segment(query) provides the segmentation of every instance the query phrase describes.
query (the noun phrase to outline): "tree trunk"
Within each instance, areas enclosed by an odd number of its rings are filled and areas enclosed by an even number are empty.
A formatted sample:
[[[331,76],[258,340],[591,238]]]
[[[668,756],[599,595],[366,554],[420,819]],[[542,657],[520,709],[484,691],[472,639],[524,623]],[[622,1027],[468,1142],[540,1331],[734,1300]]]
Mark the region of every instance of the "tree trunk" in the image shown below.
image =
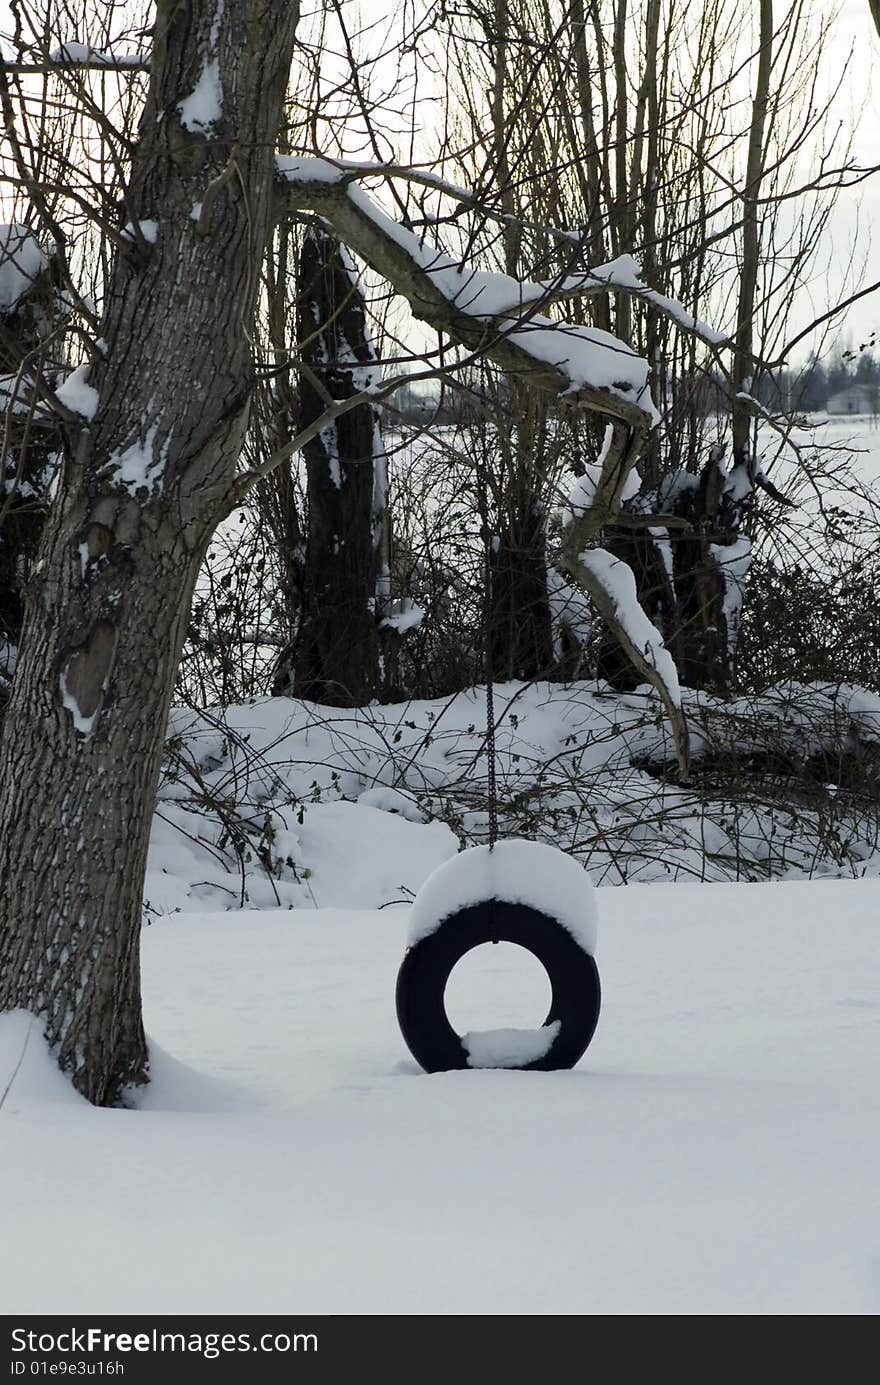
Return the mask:
[[[155,517],[131,502],[106,500],[90,503],[74,486],[53,516],[41,554],[42,570],[31,593],[26,643],[6,718],[2,768],[4,832],[0,864],[3,881],[4,930],[0,936],[0,1005],[31,1010],[40,1018],[60,1064],[89,1099],[100,1105],[118,1102],[125,1086],[145,1080],[147,1059],[140,1007],[139,935],[146,856],[169,705],[193,587],[207,538],[193,548],[175,534],[172,520]],[[85,581],[79,547],[88,545]]]
[[[515,529],[509,527],[499,536],[491,551],[491,614],[489,636],[493,677],[500,681],[515,679],[529,680],[550,676],[554,665],[543,512],[534,504],[522,515]]]
[[[692,524],[694,532],[676,535],[670,544],[673,560],[673,578],[676,597],[676,629],[673,647],[678,652],[680,680],[684,685],[725,695],[733,691],[735,642],[730,638],[725,612],[725,580],[721,555],[719,526],[726,478],[720,459],[720,450],[712,448],[695,487],[683,493],[676,510]],[[738,511],[736,522],[742,517]]]
[[[367,403],[350,410],[323,429],[304,447],[308,492],[308,525],[301,622],[296,641],[293,690],[296,696],[335,706],[362,706],[376,695],[379,679],[379,643],[377,601],[381,531],[384,514],[384,459],[375,408]],[[348,398],[379,379],[379,369],[368,331],[364,300],[352,277],[347,255],[331,235],[311,229],[305,240],[300,261],[298,293],[302,371],[300,377],[300,429],[320,418],[329,401]],[[287,691],[276,678],[274,692]]]
[[[48,509],[48,491],[55,467],[54,456],[60,444],[56,420],[39,398],[39,383],[45,380],[50,335],[64,316],[55,256],[48,258],[33,236],[16,226],[0,227],[0,271],[18,266],[28,251],[38,267],[41,260],[44,266],[29,285],[13,273],[13,298],[0,299],[0,473],[0,713],[8,696],[23,625],[25,585],[34,563]]]
[[[669,479],[659,490],[639,495],[639,508],[675,514],[688,523],[689,529],[640,528],[636,530],[617,527],[603,534],[603,545],[633,568],[640,604],[664,637],[683,685],[728,696],[734,689],[737,640],[742,589],[749,562],[749,544],[740,532],[753,497],[746,463],[726,471],[722,465],[723,448],[711,448],[699,476],[683,472]],[[605,631],[600,647],[597,673],[620,691],[632,690],[640,679],[612,633]]]
[[[545,461],[549,448],[546,401],[528,383],[508,375],[494,398],[494,428],[483,438],[484,456],[482,465],[492,500],[490,566],[491,577],[486,632],[493,673],[498,680],[547,678],[555,671],[551,614],[548,587],[544,495],[546,482]]]
[[[742,195],[742,249],[735,344],[731,373],[733,395],[731,409],[734,465],[742,465],[749,458],[752,414],[747,401],[740,395],[749,395],[754,388],[755,366],[753,359],[754,320],[761,247],[761,213],[760,196],[766,156],[765,136],[774,54],[773,0],[759,0],[758,63],[752,105],[745,179]]]
[[[3,882],[3,926],[0,932],[0,1009],[23,1007],[39,1019],[63,1069],[93,1103],[112,1104],[148,1075],[139,991],[138,954],[145,861],[168,710],[194,582],[212,531],[229,506],[246,421],[252,364],[250,340],[273,193],[273,152],[290,65],[298,6],[285,0],[194,0],[187,6],[159,0],[150,85],[133,161],[126,215],[138,218],[129,252],[116,255],[102,328],[103,353],[89,380],[97,392],[92,422],[68,431],[63,478],[29,594],[22,655],[0,741],[0,876]]]

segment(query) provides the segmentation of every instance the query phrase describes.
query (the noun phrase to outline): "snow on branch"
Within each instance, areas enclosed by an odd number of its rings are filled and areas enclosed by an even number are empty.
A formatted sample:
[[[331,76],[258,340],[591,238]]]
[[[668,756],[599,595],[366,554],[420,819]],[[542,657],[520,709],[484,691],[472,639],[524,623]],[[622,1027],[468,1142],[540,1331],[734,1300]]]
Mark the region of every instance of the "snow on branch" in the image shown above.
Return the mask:
[[[350,178],[371,177],[394,178],[433,190],[462,205],[476,209],[488,220],[498,224],[540,231],[555,239],[576,247],[582,240],[582,233],[578,230],[565,229],[499,211],[485,204],[484,199],[471,190],[454,183],[429,170],[416,165],[340,159],[318,158],[278,155],[276,159],[276,168],[282,177],[298,182],[303,176],[304,166],[321,164]]]
[[[595,605],[639,674],[655,688],[665,707],[671,727],[681,778],[686,781],[689,774],[689,739],[676,666],[659,632],[640,607],[633,570],[602,548],[587,548],[601,528],[617,513],[631,478],[638,439],[619,423],[608,428],[600,456],[590,475],[588,503],[581,506],[576,495],[563,516],[561,565],[588,591]]]
[[[678,301],[652,289],[642,282],[638,264],[631,255],[623,254],[612,261],[584,272],[536,282],[515,279],[504,274],[478,275],[477,300],[485,306],[491,304],[490,316],[501,317],[508,313],[522,313],[530,307],[544,307],[552,303],[592,297],[612,291],[628,293],[647,302],[683,329],[715,348],[728,344],[729,337],[688,312]],[[519,225],[525,224],[514,217],[493,213],[471,192],[447,181],[433,173],[393,164],[276,156],[276,168],[280,176],[290,184],[317,182],[351,188],[358,178],[370,176],[398,177],[434,189],[452,199],[474,207],[492,220]],[[576,243],[581,239],[578,233],[542,227],[556,238]],[[471,309],[475,314],[482,311],[476,300]],[[447,259],[435,251],[435,257]],[[446,261],[456,269],[455,261]],[[419,248],[423,243],[414,237]],[[491,288],[485,281],[491,279]]]
[[[648,364],[625,343],[600,329],[559,323],[539,314],[535,308],[548,297],[540,285],[519,282],[507,276],[463,266],[388,217],[344,171],[323,160],[290,161],[285,171],[290,203],[298,210],[314,210],[332,226],[334,233],[407,298],[415,315],[470,349],[480,351],[509,374],[527,378],[531,384],[565,398],[567,402],[602,412],[627,424],[643,437],[660,420],[650,395]]]
[[[58,65],[75,66],[73,65],[101,68],[139,69],[149,67],[150,55],[138,52],[119,54],[111,54],[82,43],[67,41],[50,53],[50,61]]]
[[[603,595],[613,606],[616,620],[624,631],[629,642],[637,648],[640,655],[664,681],[670,701],[677,707],[681,707],[681,695],[676,666],[659,632],[643,611],[638,601],[634,575],[628,564],[599,547],[580,555],[580,563],[601,586]]]
[[[49,262],[48,257],[31,230],[27,226],[16,223],[0,224],[0,314],[11,314],[34,286]]]
[[[624,460],[627,440],[625,434],[616,435],[613,424],[608,424],[603,443],[597,462],[584,464],[583,473],[575,478],[558,513],[559,522],[566,528],[587,519],[588,527],[584,539],[593,533],[593,520],[589,518],[598,507],[604,511],[630,499],[639,491],[641,478],[634,470],[630,470]]]
[[[684,330],[714,347],[720,347],[730,343],[730,338],[724,333],[691,314],[676,300],[650,288],[641,281],[639,266],[632,256],[623,253],[616,260],[592,270],[587,278],[588,284],[600,285],[607,290],[611,288],[630,293],[649,303]],[[569,289],[576,291],[578,276],[568,276],[563,282]],[[561,294],[558,296],[570,296],[570,293]]]
[[[117,54],[108,53],[77,41],[67,40],[52,50],[46,59],[32,62],[5,62],[4,67],[9,71],[24,74],[50,73],[56,71],[92,70],[97,71],[146,71],[150,68],[151,57],[149,52],[133,52]]]
[[[670,721],[681,775],[686,779],[689,772],[689,739],[686,721],[682,709],[681,693],[676,666],[659,632],[641,608],[637,596],[634,574],[627,564],[604,549],[598,548],[568,558],[569,565],[587,588],[596,606],[635,667],[656,690],[664,704]]]
[[[548,303],[613,291],[636,293],[716,348],[727,340],[673,301],[649,289],[639,280],[636,262],[626,255],[594,271],[540,283],[519,280],[454,260],[387,216],[358,185],[358,177],[388,171],[379,166],[353,167],[319,159],[276,159],[276,168],[286,189],[286,208],[317,213],[345,243],[408,300],[415,315],[474,352],[482,353],[505,371],[576,406],[600,412],[611,420],[602,453],[589,478],[589,495],[576,496],[566,515],[562,547],[565,568],[584,586],[636,668],[657,691],[669,715],[681,776],[686,779],[689,769],[689,740],[675,665],[661,637],[639,605],[632,570],[604,550],[588,548],[598,531],[618,515],[647,435],[659,420],[650,392],[648,364],[624,342],[599,329],[556,322],[537,311]],[[447,184],[439,190],[455,196],[456,190]]]

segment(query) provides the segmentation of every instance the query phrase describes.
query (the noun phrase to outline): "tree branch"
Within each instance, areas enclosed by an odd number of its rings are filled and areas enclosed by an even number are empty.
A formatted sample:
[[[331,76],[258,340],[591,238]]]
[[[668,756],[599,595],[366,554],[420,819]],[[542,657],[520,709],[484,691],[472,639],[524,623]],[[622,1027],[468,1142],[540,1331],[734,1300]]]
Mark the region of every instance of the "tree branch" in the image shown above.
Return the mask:
[[[584,272],[535,283],[493,274],[496,299],[491,316],[499,318],[547,307],[552,303],[595,297],[613,291],[640,298],[714,349],[728,344],[728,336],[692,315],[677,301],[650,288],[638,278],[638,266],[630,255],[622,255],[612,262]],[[519,226],[531,225],[512,217],[491,213],[474,194],[436,177],[401,166],[364,163],[336,162],[321,158],[278,158],[275,165],[290,189],[291,202],[297,210],[312,209],[332,220],[332,216],[314,200],[315,196],[340,209],[345,196],[370,213],[374,221],[386,222],[399,246],[403,237],[410,237],[417,258],[424,260],[426,248],[413,233],[388,218],[357,185],[358,178],[369,176],[400,176],[442,190],[445,194],[479,210],[490,219]],[[484,277],[474,270],[467,281],[476,285],[472,302],[462,295],[470,313],[477,315],[481,293],[479,284]],[[434,275],[442,268],[455,269],[455,263],[438,250],[429,249]],[[546,227],[547,233],[577,243],[579,238],[570,233]],[[341,239],[346,238],[333,222]]]
[[[387,217],[357,186],[346,182],[332,165],[321,165],[312,177],[287,181],[287,209],[316,212],[328,222],[336,234],[409,301],[413,314],[467,348],[483,354],[508,373],[558,397],[565,404],[594,410],[621,421],[644,437],[658,420],[648,389],[648,366],[624,343],[594,328],[569,326],[539,316],[533,299],[514,309],[507,277],[463,268]]]

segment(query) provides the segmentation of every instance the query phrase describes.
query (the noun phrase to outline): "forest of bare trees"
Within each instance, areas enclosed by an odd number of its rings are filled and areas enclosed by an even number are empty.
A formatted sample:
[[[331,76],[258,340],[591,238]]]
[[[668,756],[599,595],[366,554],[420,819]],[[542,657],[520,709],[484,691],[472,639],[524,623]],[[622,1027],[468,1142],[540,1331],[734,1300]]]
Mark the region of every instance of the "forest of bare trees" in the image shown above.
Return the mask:
[[[835,459],[798,464],[798,412],[821,405],[794,316],[802,288],[823,269],[836,199],[864,178],[833,104],[844,74],[827,70],[828,17],[806,4],[667,4],[657,0],[512,0],[404,5],[389,23],[340,0],[302,18],[290,0],[161,0],[151,13],[13,2],[0,79],[5,128],[0,357],[5,412],[0,507],[0,1007],[38,1014],[60,1065],[93,1103],[112,1104],[147,1076],[138,958],[146,859],[170,709],[175,700],[221,706],[268,694],[346,708],[445,695],[484,681],[597,679],[622,693],[650,684],[671,730],[670,780],[687,785],[694,766],[682,687],[728,700],[791,679],[835,678],[879,690],[874,494]],[[833,341],[847,300],[865,288],[855,277],[814,315]],[[864,627],[857,642],[845,636],[855,612]]]

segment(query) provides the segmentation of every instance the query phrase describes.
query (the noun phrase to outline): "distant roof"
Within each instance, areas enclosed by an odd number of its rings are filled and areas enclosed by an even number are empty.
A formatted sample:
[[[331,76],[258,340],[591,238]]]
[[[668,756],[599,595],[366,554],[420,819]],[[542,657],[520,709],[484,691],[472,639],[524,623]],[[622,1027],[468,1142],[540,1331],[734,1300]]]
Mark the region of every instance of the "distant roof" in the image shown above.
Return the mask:
[[[856,383],[836,392],[827,399],[826,411],[830,414],[880,413],[880,384],[866,384]]]

